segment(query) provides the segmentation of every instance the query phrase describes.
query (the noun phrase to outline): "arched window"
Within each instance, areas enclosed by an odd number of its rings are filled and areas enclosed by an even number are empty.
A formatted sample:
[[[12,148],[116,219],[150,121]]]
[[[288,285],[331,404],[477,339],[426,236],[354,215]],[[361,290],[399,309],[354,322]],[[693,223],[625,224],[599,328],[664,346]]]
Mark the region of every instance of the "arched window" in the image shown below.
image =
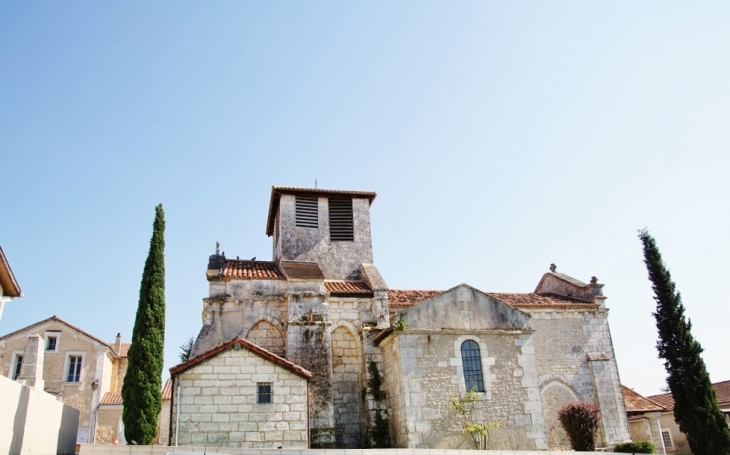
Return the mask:
[[[466,391],[476,390],[478,392],[484,392],[484,386],[480,353],[479,347],[475,341],[471,340],[466,340],[461,346],[461,352]]]

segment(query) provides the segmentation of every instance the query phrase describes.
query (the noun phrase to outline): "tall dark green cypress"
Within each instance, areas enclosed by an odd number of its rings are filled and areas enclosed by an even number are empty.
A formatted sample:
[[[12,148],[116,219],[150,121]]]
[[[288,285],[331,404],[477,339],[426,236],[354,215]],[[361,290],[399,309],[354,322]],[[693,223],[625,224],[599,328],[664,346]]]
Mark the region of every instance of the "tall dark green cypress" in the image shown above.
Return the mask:
[[[730,453],[730,430],[724,417],[717,404],[716,396],[711,384],[710,378],[701,355],[703,350],[699,342],[694,339],[691,333],[691,321],[685,320],[683,304],[654,240],[647,231],[643,230],[638,234],[643,244],[644,258],[655,295],[657,306],[654,314],[659,335],[657,346],[659,357],[664,359],[664,365],[668,374],[667,383],[675,402],[674,415],[680,429],[686,436],[690,447],[694,455],[721,455]]]
[[[158,416],[161,409],[161,378],[163,363],[165,320],[165,288],[164,235],[165,224],[162,204],[157,206],[149,252],[145,265],[140,288],[140,296],[132,338],[132,343],[128,353],[128,366],[122,389],[124,433],[128,444],[149,445],[157,435]]]

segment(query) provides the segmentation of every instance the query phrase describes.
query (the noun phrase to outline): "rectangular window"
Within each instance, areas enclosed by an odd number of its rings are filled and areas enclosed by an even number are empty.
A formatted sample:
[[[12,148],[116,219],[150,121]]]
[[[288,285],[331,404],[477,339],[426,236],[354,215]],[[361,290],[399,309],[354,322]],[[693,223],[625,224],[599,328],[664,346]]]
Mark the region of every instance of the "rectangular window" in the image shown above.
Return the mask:
[[[352,199],[329,199],[329,212],[330,234],[330,240],[335,241],[354,241],[354,229],[353,218]]]
[[[56,351],[57,349],[57,340],[58,340],[56,336],[49,336],[47,337],[46,346],[46,351]]]
[[[671,448],[673,447],[673,443],[671,435],[670,430],[662,430],[662,437],[664,444],[665,448]]]
[[[14,380],[16,380],[20,375],[22,367],[23,357],[22,355],[17,355],[15,358],[15,363],[13,367],[13,371],[12,378]]]
[[[68,366],[68,370],[66,378],[66,382],[80,382],[80,378],[83,358],[82,356],[69,356]]]
[[[272,383],[257,383],[257,404],[267,404],[272,403]]]
[[[318,228],[318,199],[311,197],[302,197],[296,196],[296,227]]]

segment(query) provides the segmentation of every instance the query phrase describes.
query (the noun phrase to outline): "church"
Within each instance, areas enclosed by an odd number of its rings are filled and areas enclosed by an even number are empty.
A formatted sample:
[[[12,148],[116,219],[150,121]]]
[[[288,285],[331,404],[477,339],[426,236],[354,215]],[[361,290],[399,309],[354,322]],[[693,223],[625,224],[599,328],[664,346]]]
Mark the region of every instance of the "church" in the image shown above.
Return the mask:
[[[377,195],[373,192],[314,189],[273,186],[265,233],[272,238],[272,261],[228,259],[217,248],[206,266],[209,294],[203,301],[202,326],[188,361],[171,368],[170,443],[182,445],[284,449],[395,447],[401,448],[550,450],[569,449],[569,442],[557,419],[558,410],[570,401],[581,400],[595,404],[602,412],[598,448],[631,439],[608,322],[603,287],[594,276],[586,283],[559,272],[554,265],[539,280],[533,293],[495,293],[460,284],[448,290],[403,290],[389,287],[374,263],[369,210]],[[482,441],[461,430],[468,421],[490,427]],[[453,402],[470,392],[475,399],[464,415],[456,412]]]

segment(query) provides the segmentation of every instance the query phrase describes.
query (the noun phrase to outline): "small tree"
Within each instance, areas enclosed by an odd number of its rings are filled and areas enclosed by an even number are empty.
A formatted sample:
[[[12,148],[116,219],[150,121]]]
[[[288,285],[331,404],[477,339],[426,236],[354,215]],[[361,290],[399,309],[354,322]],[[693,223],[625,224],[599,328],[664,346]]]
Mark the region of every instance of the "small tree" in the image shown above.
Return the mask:
[[[487,448],[487,443],[488,431],[493,428],[500,428],[499,422],[491,422],[487,423],[474,421],[472,415],[474,409],[475,403],[479,398],[479,394],[474,386],[471,390],[464,395],[464,397],[452,396],[452,405],[458,416],[461,426],[461,430],[464,434],[469,433],[478,449]],[[484,444],[481,443],[484,439]]]
[[[123,406],[123,418],[125,437],[128,443],[139,445],[149,445],[157,435],[158,418],[161,408],[161,377],[163,365],[164,334],[165,326],[165,295],[164,233],[165,223],[162,205],[157,205],[149,252],[145,265],[140,290],[140,297],[132,337],[132,343],[128,353],[128,367],[122,390]]]
[[[595,442],[599,424],[599,411],[595,406],[589,403],[581,401],[569,403],[559,410],[558,414],[559,420],[566,432],[570,441],[572,448],[577,451],[593,451],[595,448]]]
[[[621,442],[616,444],[614,448],[614,452],[621,453],[646,454],[655,454],[655,448],[654,444],[649,441],[630,441],[628,442]]]
[[[181,363],[187,362],[190,358],[191,351],[194,344],[194,337],[192,336],[183,343],[180,347],[179,359]]]
[[[655,241],[647,231],[639,231],[639,237],[643,245],[644,259],[655,296],[656,310],[654,314],[659,335],[657,346],[659,357],[664,359],[664,365],[668,374],[667,383],[675,402],[674,415],[681,432],[685,434],[692,453],[696,455],[717,455],[730,453],[730,431],[724,416],[717,405],[717,399],[701,354],[703,350],[699,342],[694,339],[691,333],[691,321],[685,319],[682,301],[669,272],[664,263]]]

